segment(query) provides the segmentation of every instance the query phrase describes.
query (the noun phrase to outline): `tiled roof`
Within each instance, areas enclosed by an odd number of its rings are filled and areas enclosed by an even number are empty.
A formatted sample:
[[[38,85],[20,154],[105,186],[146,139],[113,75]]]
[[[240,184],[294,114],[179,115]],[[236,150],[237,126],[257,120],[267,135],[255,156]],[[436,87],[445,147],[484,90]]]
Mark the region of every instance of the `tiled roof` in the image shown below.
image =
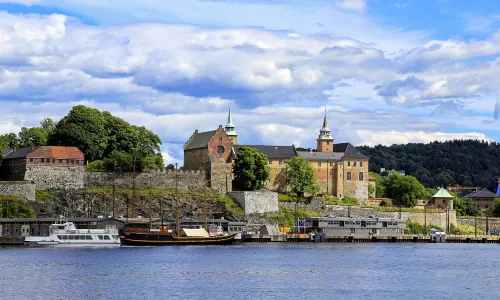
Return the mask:
[[[2,149],[2,152],[1,153],[2,157],[6,156],[8,154],[14,150],[14,149],[9,148],[7,149]]]
[[[338,152],[317,152],[301,151],[297,151],[298,155],[303,157],[307,160],[311,160],[332,161],[340,161],[342,158],[342,153]]]
[[[344,154],[343,158],[355,158],[368,159],[369,157],[363,154],[356,148],[351,144],[349,143],[345,143],[347,144],[345,147]],[[334,148],[337,147],[337,145],[335,145]]]
[[[34,158],[44,158],[65,159],[69,158],[74,159],[84,159],[84,155],[77,147],[55,146],[36,146],[34,147],[30,147],[14,149],[3,149],[1,153],[9,153],[2,157],[4,159],[27,158],[27,157]]]
[[[216,130],[213,131],[201,132],[194,135],[192,138],[184,148],[184,150],[190,150],[208,147],[208,143],[211,138],[214,134]]]
[[[7,150],[13,150],[3,157],[3,159],[7,159],[24,158],[35,149],[39,148],[38,147],[34,147],[34,149],[31,147],[25,147],[27,148],[23,148],[9,149]],[[3,149],[2,152],[4,151]]]
[[[464,198],[472,198],[470,199],[479,198],[495,198],[497,195],[494,193],[488,190],[484,189],[484,190],[473,192],[465,196]]]
[[[289,159],[294,157],[298,155],[297,154],[293,146],[278,146],[258,145],[236,145],[235,144],[234,149],[236,153],[240,147],[244,146],[248,146],[247,147],[253,148],[264,154],[269,158],[267,159]]]
[[[32,158],[38,157],[41,158],[67,159],[84,159],[84,155],[77,147],[55,146],[43,146],[35,148],[35,150],[28,154],[27,157]]]

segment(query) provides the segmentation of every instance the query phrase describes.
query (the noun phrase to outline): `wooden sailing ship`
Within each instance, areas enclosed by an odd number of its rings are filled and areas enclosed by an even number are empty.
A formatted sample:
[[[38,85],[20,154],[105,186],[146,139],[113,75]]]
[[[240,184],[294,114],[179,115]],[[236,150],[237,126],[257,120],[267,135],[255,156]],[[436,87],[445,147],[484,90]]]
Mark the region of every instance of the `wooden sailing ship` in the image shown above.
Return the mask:
[[[161,201],[160,203],[161,225],[153,229],[151,217],[152,213],[151,180],[150,183],[150,219],[149,228],[139,228],[135,227],[131,224],[127,223],[120,235],[121,245],[134,246],[149,246],[153,245],[157,246],[176,245],[221,245],[234,243],[238,233],[225,234],[213,236],[210,236],[208,232],[206,205],[206,197],[204,197],[204,205],[205,227],[194,229],[180,228],[179,209],[178,184],[177,179],[177,163],[176,165],[175,174],[176,182],[175,198],[176,202],[176,225],[174,229],[169,226],[163,225],[163,215],[161,205]]]

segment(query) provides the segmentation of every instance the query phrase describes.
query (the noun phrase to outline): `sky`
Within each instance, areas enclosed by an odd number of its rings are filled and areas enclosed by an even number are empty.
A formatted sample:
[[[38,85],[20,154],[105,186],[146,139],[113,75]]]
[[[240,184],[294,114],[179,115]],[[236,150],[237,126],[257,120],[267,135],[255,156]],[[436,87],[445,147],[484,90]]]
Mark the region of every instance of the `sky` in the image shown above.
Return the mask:
[[[456,139],[474,139],[500,142],[500,2],[492,0],[224,0],[0,0],[0,134],[19,131],[23,127],[37,126],[43,118],[61,119],[75,105],[81,104],[107,111],[130,122],[153,130],[163,140],[162,153],[167,164],[183,161],[183,145],[196,129],[200,131],[213,130],[226,123],[228,109],[232,110],[240,144],[294,145],[302,147],[315,147],[325,110],[335,142],[350,142],[355,145],[387,145],[414,142],[423,143]]]

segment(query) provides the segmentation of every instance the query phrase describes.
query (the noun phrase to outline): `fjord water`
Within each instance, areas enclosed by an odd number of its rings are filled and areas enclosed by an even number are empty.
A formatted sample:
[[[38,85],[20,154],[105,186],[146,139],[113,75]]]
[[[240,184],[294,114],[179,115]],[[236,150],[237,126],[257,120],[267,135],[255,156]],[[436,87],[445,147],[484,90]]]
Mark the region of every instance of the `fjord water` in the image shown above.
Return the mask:
[[[492,244],[334,244],[246,244],[231,246],[152,247],[90,248],[0,248],[0,299],[6,299],[345,299],[500,299],[499,279],[500,245]]]

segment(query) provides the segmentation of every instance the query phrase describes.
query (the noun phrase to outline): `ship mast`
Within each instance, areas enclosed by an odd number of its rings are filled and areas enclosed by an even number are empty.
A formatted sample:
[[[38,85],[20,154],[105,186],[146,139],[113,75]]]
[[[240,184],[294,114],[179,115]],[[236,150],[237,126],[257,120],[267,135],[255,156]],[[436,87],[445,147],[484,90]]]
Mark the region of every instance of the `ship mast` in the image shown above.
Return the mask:
[[[149,195],[149,213],[150,229],[152,229],[152,185],[151,174],[150,172],[150,176]]]
[[[207,216],[207,204],[206,193],[206,189],[207,188],[203,187],[204,191],[203,196],[204,194],[204,221],[205,229],[208,233]]]
[[[176,226],[177,236],[179,236],[180,230],[179,210],[179,206],[178,191],[178,187],[177,168],[177,162],[175,165],[175,192],[176,210]]]

